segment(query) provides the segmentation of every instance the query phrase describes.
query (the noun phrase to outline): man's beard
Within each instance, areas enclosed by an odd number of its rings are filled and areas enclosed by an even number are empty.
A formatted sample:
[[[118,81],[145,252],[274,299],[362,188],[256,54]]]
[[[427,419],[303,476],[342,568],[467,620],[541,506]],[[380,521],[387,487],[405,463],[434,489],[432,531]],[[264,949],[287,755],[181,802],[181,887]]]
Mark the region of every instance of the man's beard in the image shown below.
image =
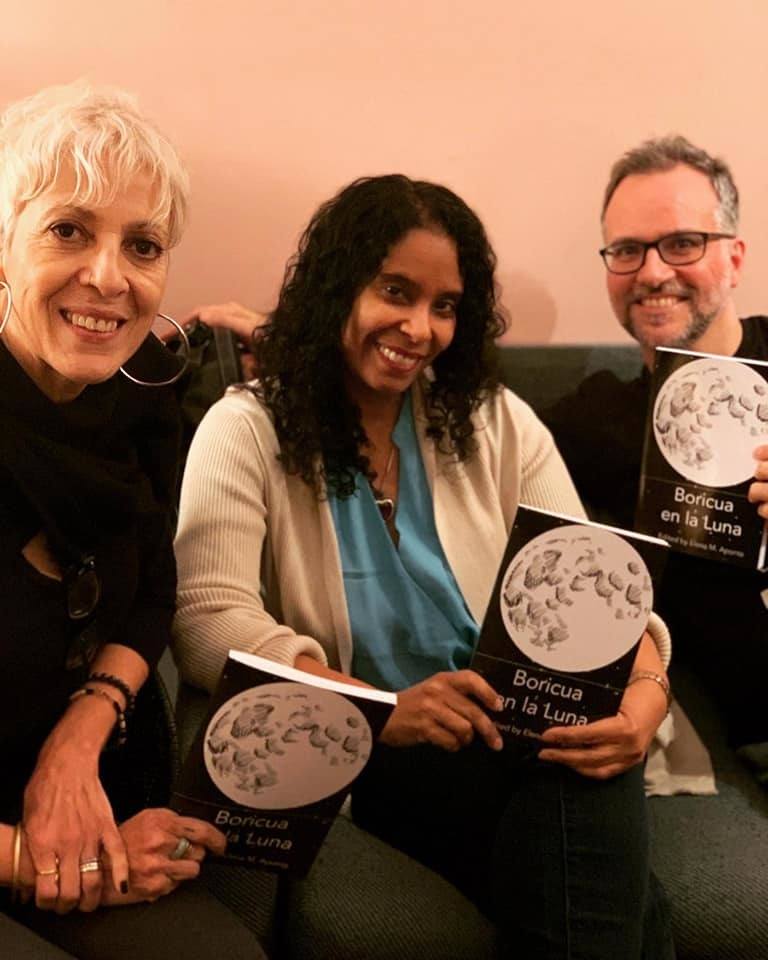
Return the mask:
[[[665,346],[678,349],[688,349],[693,345],[705,334],[720,311],[720,306],[705,313],[695,307],[695,290],[681,284],[667,284],[657,288],[639,286],[633,290],[628,304],[625,309],[621,322],[625,330],[643,347]],[[631,307],[643,298],[652,296],[685,296],[689,311],[689,317],[685,328],[677,335],[660,343],[643,335],[644,331],[636,328],[631,315]]]

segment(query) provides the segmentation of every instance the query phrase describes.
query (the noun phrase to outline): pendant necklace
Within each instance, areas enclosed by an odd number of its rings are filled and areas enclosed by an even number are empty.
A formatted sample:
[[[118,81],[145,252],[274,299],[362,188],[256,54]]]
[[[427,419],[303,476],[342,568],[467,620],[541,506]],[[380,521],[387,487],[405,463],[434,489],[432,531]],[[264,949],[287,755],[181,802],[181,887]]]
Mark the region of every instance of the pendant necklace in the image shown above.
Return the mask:
[[[393,519],[395,512],[395,499],[386,496],[371,483],[371,488],[374,496],[374,500],[378,508],[385,523],[389,523]],[[396,446],[393,442],[392,444],[381,480],[382,486],[386,481],[393,463]]]

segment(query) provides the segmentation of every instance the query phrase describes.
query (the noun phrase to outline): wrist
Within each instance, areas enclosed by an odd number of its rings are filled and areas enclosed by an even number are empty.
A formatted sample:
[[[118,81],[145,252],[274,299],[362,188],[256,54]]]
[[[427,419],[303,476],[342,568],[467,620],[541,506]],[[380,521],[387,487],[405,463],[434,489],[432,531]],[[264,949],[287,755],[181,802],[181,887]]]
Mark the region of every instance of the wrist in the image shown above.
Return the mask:
[[[0,885],[4,887],[13,887],[14,875],[17,871],[14,862],[16,855],[15,844],[16,846],[16,827],[12,825],[3,823],[0,827]]]
[[[96,698],[109,705],[114,712],[113,733],[115,737],[116,747],[122,747],[127,739],[127,728],[126,711],[119,700],[114,696],[112,692],[89,682],[74,692],[70,698],[70,703],[83,699]]]
[[[649,742],[655,732],[668,714],[668,701],[665,690],[657,681],[639,677],[626,685],[620,711],[631,718],[639,727],[647,732]]]
[[[29,849],[26,834],[22,828],[21,833],[21,841],[19,867],[18,876],[19,886],[22,891],[28,890],[34,888],[35,884],[36,873]]]
[[[632,671],[627,684],[627,690],[636,683],[645,682],[655,684],[659,690],[663,693],[666,703],[667,712],[671,704],[672,698],[671,688],[667,677],[664,673],[643,669],[637,669]]]
[[[3,839],[3,851],[7,851],[0,873],[0,884],[10,888],[12,900],[20,900],[26,902],[30,890],[34,888],[35,882],[35,870],[30,856],[25,834],[21,822],[14,825],[3,825],[2,829]]]
[[[41,758],[52,752],[65,756],[71,750],[81,757],[85,756],[97,760],[108,740],[115,725],[116,717],[114,709],[105,699],[96,696],[80,697],[69,703],[66,710],[47,738],[41,752]]]
[[[117,675],[103,672],[91,672],[84,686],[102,691],[113,699],[118,705],[120,709],[127,716],[133,713],[136,703],[136,694],[130,687],[127,682]]]

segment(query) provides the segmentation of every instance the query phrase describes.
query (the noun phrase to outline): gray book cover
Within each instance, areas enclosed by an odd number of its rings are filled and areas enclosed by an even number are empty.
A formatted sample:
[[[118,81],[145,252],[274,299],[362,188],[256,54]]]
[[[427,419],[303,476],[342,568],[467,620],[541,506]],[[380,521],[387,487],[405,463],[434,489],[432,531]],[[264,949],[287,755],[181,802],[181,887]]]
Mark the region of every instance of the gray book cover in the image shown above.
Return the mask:
[[[664,541],[626,531],[521,505],[516,516],[471,664],[504,697],[504,708],[493,718],[506,743],[533,745],[543,731],[554,725],[582,725],[616,713],[653,605],[653,592],[666,560],[667,545]]]
[[[768,363],[657,347],[650,396],[636,518],[636,529],[665,539],[673,550],[743,567],[766,569],[766,525],[746,496],[755,471],[754,449],[768,441]]]
[[[209,821],[227,836],[225,860],[277,872],[301,875],[309,869],[354,780],[364,769],[374,744],[396,703],[396,694],[326,679],[247,653],[231,650],[205,720],[192,746],[172,798],[171,808],[182,814]]]

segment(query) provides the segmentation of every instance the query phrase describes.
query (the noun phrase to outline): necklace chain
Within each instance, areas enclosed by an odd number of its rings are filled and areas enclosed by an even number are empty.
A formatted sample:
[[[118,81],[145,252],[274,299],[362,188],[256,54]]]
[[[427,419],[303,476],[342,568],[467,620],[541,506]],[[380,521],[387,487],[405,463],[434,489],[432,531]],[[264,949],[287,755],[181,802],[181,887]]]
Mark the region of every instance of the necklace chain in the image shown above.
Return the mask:
[[[375,502],[386,524],[394,518],[396,503],[393,497],[385,496],[383,492],[371,483],[371,486]],[[382,487],[389,474],[393,463],[396,446],[392,441],[390,449],[381,479]]]
[[[391,446],[386,462],[383,474],[381,480],[382,484],[387,478],[389,474],[393,461],[396,447],[393,441]]]

